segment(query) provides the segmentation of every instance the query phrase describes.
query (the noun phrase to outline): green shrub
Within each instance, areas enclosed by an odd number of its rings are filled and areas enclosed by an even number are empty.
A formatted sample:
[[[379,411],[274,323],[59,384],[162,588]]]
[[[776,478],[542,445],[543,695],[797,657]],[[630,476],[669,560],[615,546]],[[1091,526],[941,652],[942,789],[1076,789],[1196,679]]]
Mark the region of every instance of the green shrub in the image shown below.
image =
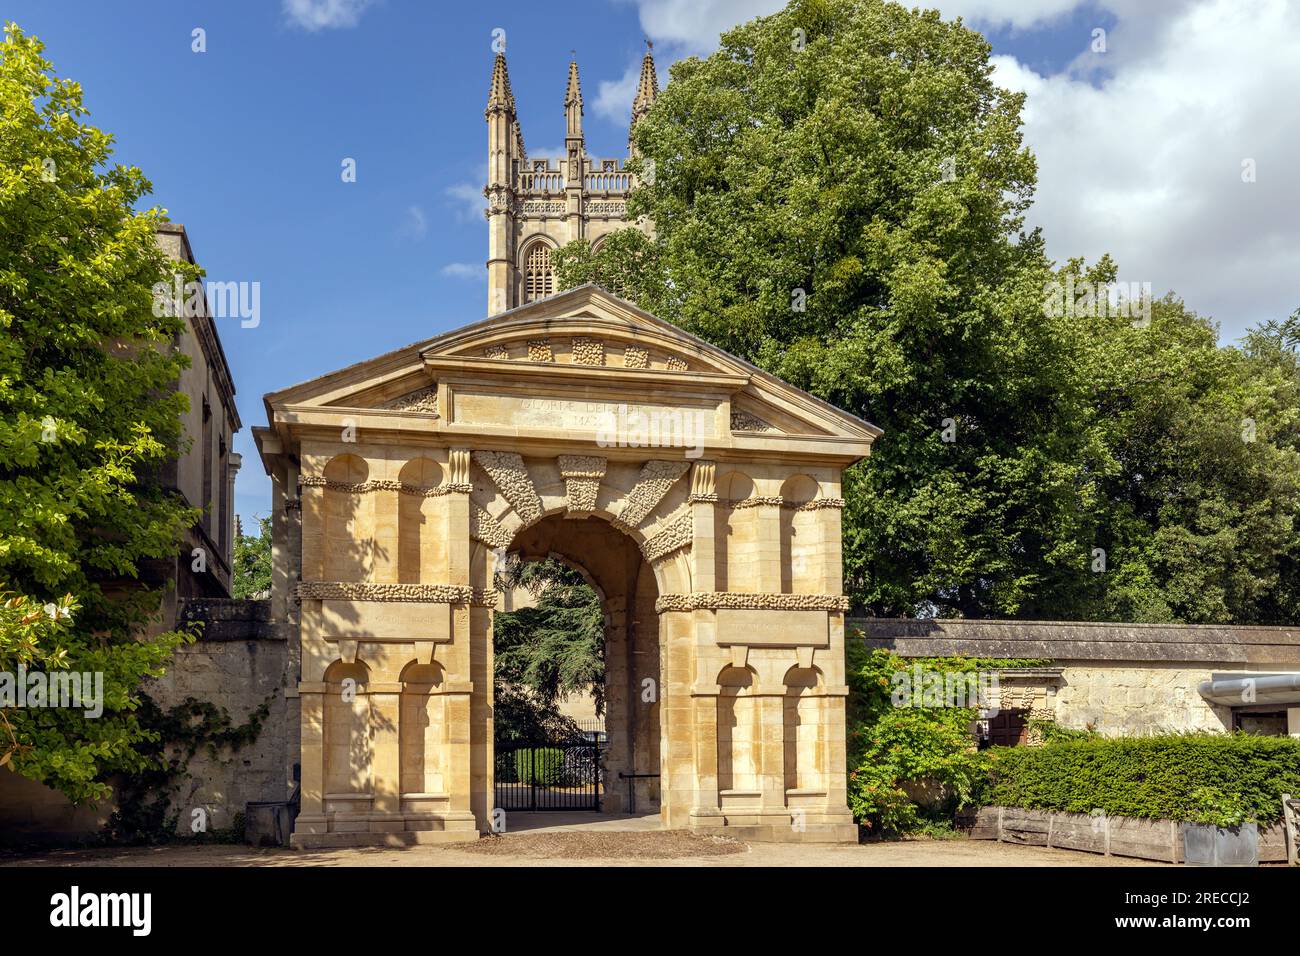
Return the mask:
[[[516,751],[515,759],[517,778],[519,783],[549,786],[557,786],[564,782],[564,750],[560,748],[538,747],[540,748],[524,748]]]
[[[1041,720],[1035,719],[1029,721],[1029,728],[1032,734],[1037,734],[1039,742],[1045,744],[1063,741],[1092,739],[1098,736],[1097,732],[1089,729],[1075,729],[1062,727],[1053,720]]]
[[[856,820],[871,832],[889,835],[950,829],[954,813],[975,803],[977,790],[985,782],[987,770],[970,728],[977,712],[970,708],[931,706],[895,706],[891,698],[894,674],[919,665],[927,671],[962,674],[1043,663],[1028,661],[957,658],[906,660],[886,650],[867,650],[859,640],[849,640],[847,649],[848,709],[848,802]],[[911,795],[921,790],[941,795],[922,806]]]
[[[1141,737],[1062,740],[1031,748],[993,748],[982,755],[989,772],[987,786],[979,788],[978,798],[983,804],[1084,813],[1099,809],[1111,815],[1229,825],[1252,820],[1266,825],[1280,818],[1282,793],[1300,794],[1300,739],[1236,734],[1190,733]]]

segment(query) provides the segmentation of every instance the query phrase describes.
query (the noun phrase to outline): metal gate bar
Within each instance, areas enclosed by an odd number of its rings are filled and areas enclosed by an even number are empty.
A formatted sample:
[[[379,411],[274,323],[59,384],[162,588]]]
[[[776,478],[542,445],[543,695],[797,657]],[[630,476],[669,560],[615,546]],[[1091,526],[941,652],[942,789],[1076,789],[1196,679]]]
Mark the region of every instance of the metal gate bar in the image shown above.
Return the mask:
[[[601,741],[577,739],[497,743],[495,759],[495,807],[505,810],[528,811],[599,810],[602,788]]]

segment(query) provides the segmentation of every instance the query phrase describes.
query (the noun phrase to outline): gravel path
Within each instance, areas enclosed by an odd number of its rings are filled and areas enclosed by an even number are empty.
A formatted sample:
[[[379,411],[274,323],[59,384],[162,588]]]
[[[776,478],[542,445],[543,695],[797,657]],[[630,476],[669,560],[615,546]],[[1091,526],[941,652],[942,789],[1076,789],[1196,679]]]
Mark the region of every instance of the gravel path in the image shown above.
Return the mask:
[[[308,851],[227,846],[174,845],[159,847],[59,850],[32,854],[0,853],[0,867],[83,865],[165,867],[202,866],[374,866],[395,867],[520,866],[835,866],[1091,867],[1160,865],[1121,858],[1106,858],[1092,854],[961,839],[943,840],[922,839],[858,845],[838,845],[745,843],[681,831],[552,830],[484,838],[475,844],[437,845],[403,848],[360,848]]]

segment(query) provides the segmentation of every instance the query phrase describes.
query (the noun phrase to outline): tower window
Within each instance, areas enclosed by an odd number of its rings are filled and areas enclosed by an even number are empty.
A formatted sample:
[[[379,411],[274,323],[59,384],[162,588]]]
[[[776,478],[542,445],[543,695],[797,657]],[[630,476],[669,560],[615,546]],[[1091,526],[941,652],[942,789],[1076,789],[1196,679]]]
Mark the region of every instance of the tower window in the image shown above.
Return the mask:
[[[549,247],[545,243],[539,242],[533,245],[527,253],[525,260],[524,287],[526,301],[532,301],[552,295],[554,280]]]

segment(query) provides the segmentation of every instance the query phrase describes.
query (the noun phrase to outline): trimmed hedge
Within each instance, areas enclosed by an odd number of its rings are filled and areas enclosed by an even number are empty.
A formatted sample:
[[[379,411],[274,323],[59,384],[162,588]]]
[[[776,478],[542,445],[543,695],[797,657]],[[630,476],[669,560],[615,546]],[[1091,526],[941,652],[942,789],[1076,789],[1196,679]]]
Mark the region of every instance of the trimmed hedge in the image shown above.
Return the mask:
[[[981,804],[1082,813],[1099,809],[1110,815],[1228,825],[1236,818],[1268,824],[1281,818],[1281,794],[1300,795],[1300,738],[1198,733],[1141,737],[1058,740],[1039,747],[995,748],[985,752],[990,777],[978,796]]]
[[[516,777],[519,783],[555,786],[563,783],[565,774],[564,759],[564,750],[560,748],[537,747],[520,749],[515,752]]]

